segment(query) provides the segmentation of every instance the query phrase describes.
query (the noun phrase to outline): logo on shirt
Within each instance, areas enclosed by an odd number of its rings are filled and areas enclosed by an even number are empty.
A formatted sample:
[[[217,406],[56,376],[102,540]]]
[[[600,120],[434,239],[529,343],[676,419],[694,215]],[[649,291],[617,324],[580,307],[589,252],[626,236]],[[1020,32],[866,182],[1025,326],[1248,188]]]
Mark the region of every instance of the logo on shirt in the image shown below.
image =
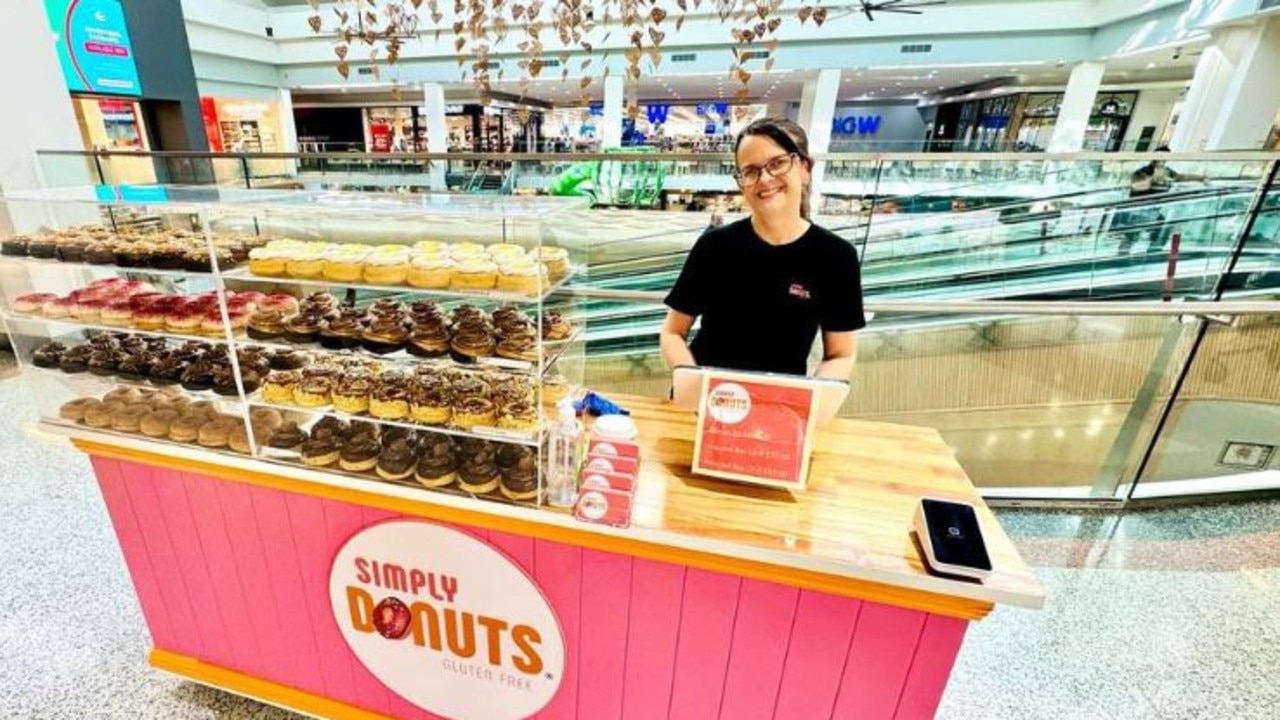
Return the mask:
[[[803,284],[792,282],[789,287],[788,292],[790,296],[798,299],[807,300],[811,299],[810,291]]]

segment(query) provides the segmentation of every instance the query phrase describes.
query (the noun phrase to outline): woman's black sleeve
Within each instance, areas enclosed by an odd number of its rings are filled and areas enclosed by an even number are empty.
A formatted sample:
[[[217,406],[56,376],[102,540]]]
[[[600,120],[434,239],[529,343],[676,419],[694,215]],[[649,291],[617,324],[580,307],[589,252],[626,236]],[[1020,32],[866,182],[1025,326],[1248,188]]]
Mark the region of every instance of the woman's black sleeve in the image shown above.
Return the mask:
[[[695,318],[705,313],[711,277],[708,272],[709,252],[707,235],[703,235],[696,241],[687,258],[676,281],[663,302],[670,308]]]
[[[823,332],[846,332],[860,329],[866,326],[859,262],[854,246],[848,242],[840,241],[828,270],[824,291],[821,297],[820,324]]]

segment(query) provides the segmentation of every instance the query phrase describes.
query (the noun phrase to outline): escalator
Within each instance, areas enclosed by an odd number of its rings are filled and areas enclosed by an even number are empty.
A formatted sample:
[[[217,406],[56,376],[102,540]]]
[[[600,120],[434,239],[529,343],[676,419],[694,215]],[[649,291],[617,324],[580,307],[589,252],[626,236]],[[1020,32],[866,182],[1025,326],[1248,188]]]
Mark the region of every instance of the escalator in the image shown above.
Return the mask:
[[[1209,297],[1220,281],[1229,292],[1264,292],[1280,284],[1280,214],[1260,215],[1230,277],[1223,274],[1238,243],[1257,190],[1256,182],[1227,183],[1142,198],[1129,198],[1126,189],[1107,189],[992,204],[960,212],[875,215],[870,223],[847,217],[818,218],[818,222],[856,245],[862,258],[864,291],[866,299],[1148,300]],[[678,220],[653,222],[630,237],[593,244],[588,288],[608,291],[660,293],[672,286],[689,248],[705,227]],[[656,346],[655,338],[665,310],[652,300],[594,299],[586,303],[591,354],[627,353]]]

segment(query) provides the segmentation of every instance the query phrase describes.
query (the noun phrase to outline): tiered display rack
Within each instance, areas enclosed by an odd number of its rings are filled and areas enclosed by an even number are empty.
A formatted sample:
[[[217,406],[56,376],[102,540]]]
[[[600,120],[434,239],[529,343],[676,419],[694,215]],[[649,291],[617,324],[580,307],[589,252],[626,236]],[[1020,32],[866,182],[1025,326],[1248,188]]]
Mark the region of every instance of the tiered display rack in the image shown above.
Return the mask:
[[[585,337],[582,314],[568,285],[586,268],[585,205],[574,199],[476,196],[224,191],[206,188],[70,188],[10,194],[3,200],[19,231],[0,238],[0,311],[26,381],[36,397],[43,428],[112,443],[161,443],[196,458],[304,465],[312,472],[490,500],[536,505],[544,501],[546,437],[556,402],[582,384]],[[376,306],[400,309],[406,328],[428,301],[446,318],[466,304],[489,316],[503,305],[523,312],[538,342],[526,360],[452,353],[427,359],[407,352],[408,343],[390,353],[372,352],[361,343],[346,349],[330,349],[305,337],[246,332],[266,296],[288,307],[284,294],[301,300],[325,292],[350,314]],[[524,249],[524,259],[550,254],[565,260],[528,292],[448,287],[437,289],[257,273],[245,253],[267,241],[288,240],[382,248],[435,242],[446,255],[460,244]],[[494,414],[477,425],[416,422],[412,411],[381,418],[313,397],[306,408],[264,390],[284,368],[266,369],[280,358],[310,360],[299,372],[341,362],[333,381],[368,370],[375,387],[386,377],[424,378],[440,377],[449,389],[486,387],[476,395],[493,404]],[[176,440],[162,417],[150,423],[150,437],[128,416],[152,414],[119,409],[129,404],[222,420],[221,427],[188,441]],[[127,298],[142,289],[184,298],[173,301],[142,297],[134,304],[201,309],[203,321],[190,328],[174,316],[135,327],[141,315],[128,316]],[[338,461],[274,446],[279,424],[292,422],[311,441],[319,425],[336,446]],[[406,445],[418,459],[440,443],[455,457],[454,470],[425,484],[414,470],[403,478]],[[116,416],[97,404],[92,426],[67,403],[80,398],[105,398],[110,392]],[[167,362],[171,377],[184,357],[207,366],[167,382],[147,360]],[[64,365],[52,343],[99,346]],[[518,423],[500,420],[525,386],[531,388]],[[542,328],[555,312],[561,321],[554,341],[544,340]],[[399,457],[388,474],[378,470],[397,438]],[[31,294],[88,299],[41,305]],[[353,440],[365,443],[349,464],[341,452]],[[537,464],[536,490],[528,491],[529,457]],[[521,463],[523,480],[507,482],[511,463]],[[116,261],[104,262],[103,246],[118,248]],[[189,249],[187,257],[175,259],[175,246]],[[387,391],[408,406],[408,394]],[[371,435],[382,448],[372,459]],[[451,413],[464,398],[450,395]],[[398,371],[401,375],[378,374],[377,367]],[[437,465],[449,471],[450,461],[438,457]]]

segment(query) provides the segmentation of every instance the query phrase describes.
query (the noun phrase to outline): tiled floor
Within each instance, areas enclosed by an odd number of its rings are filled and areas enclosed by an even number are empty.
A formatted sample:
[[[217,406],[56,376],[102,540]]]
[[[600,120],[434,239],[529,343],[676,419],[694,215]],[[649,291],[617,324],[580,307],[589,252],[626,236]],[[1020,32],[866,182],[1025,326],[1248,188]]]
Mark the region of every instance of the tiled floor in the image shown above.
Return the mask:
[[[1275,719],[1280,716],[1280,687],[1273,670],[1280,661],[1280,500],[1247,503],[1127,514],[1123,517],[1018,511],[1003,512],[1003,520],[1049,590],[1048,608],[1042,612],[1000,609],[970,629],[939,716],[950,719],[1052,718],[1110,719],[1171,718]],[[149,641],[119,552],[85,460],[62,440],[28,434],[33,399],[19,383],[0,380],[0,437],[7,438],[0,480],[0,718],[283,719],[297,716],[162,675],[144,664]]]

